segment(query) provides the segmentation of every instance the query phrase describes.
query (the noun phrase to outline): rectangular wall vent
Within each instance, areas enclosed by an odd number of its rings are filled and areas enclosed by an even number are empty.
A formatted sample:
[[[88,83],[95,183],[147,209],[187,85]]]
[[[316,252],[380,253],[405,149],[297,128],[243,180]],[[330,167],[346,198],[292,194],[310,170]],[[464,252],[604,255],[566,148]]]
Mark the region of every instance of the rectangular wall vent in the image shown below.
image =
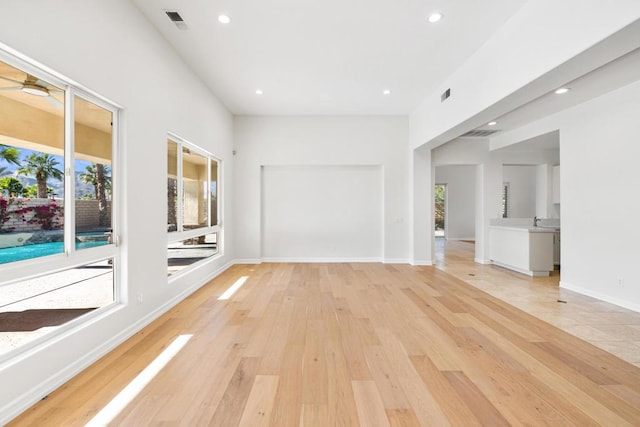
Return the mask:
[[[451,91],[449,87],[445,92],[442,93],[441,98],[441,102],[443,102],[450,97],[451,93]]]
[[[171,21],[175,24],[177,28],[181,30],[185,30],[188,28],[186,24],[178,11],[172,10],[165,10],[166,15],[168,16]]]
[[[472,130],[460,136],[463,137],[486,137],[494,134],[500,131],[501,130]]]

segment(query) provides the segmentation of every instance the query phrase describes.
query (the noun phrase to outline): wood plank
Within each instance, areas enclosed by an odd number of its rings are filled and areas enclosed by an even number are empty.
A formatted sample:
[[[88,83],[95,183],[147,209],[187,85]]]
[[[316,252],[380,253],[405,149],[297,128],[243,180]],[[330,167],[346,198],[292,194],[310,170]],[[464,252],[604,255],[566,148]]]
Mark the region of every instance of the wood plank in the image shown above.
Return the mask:
[[[416,415],[412,409],[387,409],[386,412],[389,423],[391,427],[409,427],[416,426],[416,427],[421,425]]]
[[[214,414],[209,423],[212,426],[222,426],[237,425],[240,421],[252,388],[257,371],[260,362],[260,358],[242,358]]]
[[[338,308],[334,304],[332,313],[328,312],[323,320],[326,326],[326,334],[325,351],[328,377],[327,394],[328,425],[358,425],[358,416],[352,389],[349,369],[344,352],[344,348],[342,344],[342,334],[337,314]]]
[[[326,404],[328,400],[328,374],[324,344],[326,337],[325,327],[321,320],[309,320],[307,336],[303,361],[303,376],[302,399],[302,403],[322,404]]]
[[[360,425],[365,427],[369,426],[374,427],[390,427],[382,399],[374,381],[352,381],[352,385],[358,414]]]
[[[410,405],[404,393],[404,391],[395,373],[394,369],[388,360],[382,346],[365,346],[365,355],[374,380],[382,399],[385,409],[409,409]]]
[[[271,425],[287,427],[296,427],[300,424],[302,405],[302,386],[303,382],[302,375],[304,351],[304,345],[288,344],[285,350],[279,374],[279,382],[271,419]]]
[[[481,427],[481,424],[474,414],[443,373],[431,361],[427,356],[410,356],[411,361],[424,383],[437,401],[439,406],[444,413],[451,425],[456,425],[474,427]]]
[[[385,328],[376,331],[382,342],[385,342],[384,350],[391,365],[394,367],[405,394],[412,408],[412,412],[423,425],[449,426],[449,422],[445,414],[440,407],[433,395],[426,386],[412,364],[400,341],[392,332]],[[391,424],[393,425],[395,419],[404,419],[398,416],[405,412],[401,409],[397,411],[393,410],[393,416],[389,415],[391,410],[387,410]]]
[[[275,375],[257,375],[255,379],[240,420],[239,426],[244,427],[268,426],[270,424],[271,414],[279,382],[279,377]]]
[[[455,371],[447,371],[442,373],[471,410],[471,411],[483,426],[507,426],[511,425],[507,421],[483,394],[477,387],[463,372]]]

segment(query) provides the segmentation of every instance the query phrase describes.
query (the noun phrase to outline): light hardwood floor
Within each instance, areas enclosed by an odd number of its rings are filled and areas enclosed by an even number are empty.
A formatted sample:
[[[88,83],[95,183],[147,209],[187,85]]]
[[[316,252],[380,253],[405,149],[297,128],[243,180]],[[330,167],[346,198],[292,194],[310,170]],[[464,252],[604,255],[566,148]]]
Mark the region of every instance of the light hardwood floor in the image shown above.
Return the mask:
[[[85,425],[179,336],[193,335],[175,356],[113,419],[111,425],[328,426],[497,425],[598,425],[613,426],[640,425],[640,369],[546,322],[489,294],[516,283],[505,291],[515,304],[526,305],[525,295],[533,297],[528,308],[537,313],[551,313],[550,319],[568,318],[604,304],[557,290],[557,279],[528,279],[494,267],[476,266],[467,259],[471,247],[461,243],[447,249],[447,257],[439,260],[443,268],[374,264],[271,264],[234,266],[91,367],[16,419],[13,425]],[[247,282],[228,300],[217,299],[242,276]],[[567,305],[555,302],[556,294],[568,299]],[[615,319],[621,314],[609,306]]]

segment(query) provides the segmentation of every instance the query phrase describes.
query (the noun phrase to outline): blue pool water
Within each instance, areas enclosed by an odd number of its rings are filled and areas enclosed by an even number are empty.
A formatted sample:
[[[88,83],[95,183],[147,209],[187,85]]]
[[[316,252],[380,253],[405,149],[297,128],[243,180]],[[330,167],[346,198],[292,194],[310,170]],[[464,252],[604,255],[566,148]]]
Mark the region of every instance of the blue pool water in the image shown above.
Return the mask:
[[[5,248],[0,248],[0,264],[23,260],[50,255],[57,254],[64,252],[63,242],[53,242],[49,243],[45,243]],[[90,241],[86,242],[76,242],[76,249],[81,249],[94,247],[104,245],[108,243],[107,241]]]

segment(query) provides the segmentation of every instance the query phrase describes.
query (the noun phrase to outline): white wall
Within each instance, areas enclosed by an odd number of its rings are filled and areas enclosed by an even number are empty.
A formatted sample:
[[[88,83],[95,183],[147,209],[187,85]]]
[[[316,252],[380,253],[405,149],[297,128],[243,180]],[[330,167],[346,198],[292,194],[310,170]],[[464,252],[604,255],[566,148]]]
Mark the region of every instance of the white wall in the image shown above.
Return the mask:
[[[234,227],[230,208],[233,204],[232,117],[215,97],[209,92],[128,0],[102,1],[98,0],[22,1],[5,0],[0,7],[4,19],[0,29],[0,41],[65,75],[90,89],[124,106],[122,147],[124,193],[122,239],[124,276],[123,301],[134,301],[137,294],[144,294],[143,304],[122,305],[87,324],[0,365],[0,383],[8,386],[0,387],[0,424],[39,399],[137,330],[234,258],[233,239],[226,238],[223,256],[168,286],[166,270],[166,135],[170,130],[222,158],[224,170],[224,226]]]
[[[475,240],[476,179],[476,166],[453,165],[455,166],[441,166],[435,168],[435,180],[436,184],[447,184],[446,202],[445,237],[452,240]]]
[[[536,166],[522,165],[503,165],[503,182],[509,183],[509,207],[508,216],[511,218],[531,218],[536,216],[536,194],[537,172]]]
[[[235,117],[235,140],[237,152],[235,159],[237,182],[235,202],[237,256],[240,260],[257,261],[262,260],[261,187],[261,166],[381,166],[383,175],[383,196],[384,214],[382,235],[384,239],[382,256],[386,262],[407,262],[409,258],[409,179],[407,150],[408,146],[408,118],[391,116],[371,117]],[[307,257],[322,256],[308,248]]]
[[[383,252],[383,172],[381,166],[264,166],[262,171],[262,255],[264,260],[280,262],[306,260],[324,261],[328,260],[381,261]]]
[[[638,113],[640,109],[640,80],[634,84],[620,89],[572,109],[561,115],[561,180],[562,262],[561,285],[640,311],[640,273],[637,268],[640,236],[640,199],[639,195],[640,171],[638,167],[640,124]]]

